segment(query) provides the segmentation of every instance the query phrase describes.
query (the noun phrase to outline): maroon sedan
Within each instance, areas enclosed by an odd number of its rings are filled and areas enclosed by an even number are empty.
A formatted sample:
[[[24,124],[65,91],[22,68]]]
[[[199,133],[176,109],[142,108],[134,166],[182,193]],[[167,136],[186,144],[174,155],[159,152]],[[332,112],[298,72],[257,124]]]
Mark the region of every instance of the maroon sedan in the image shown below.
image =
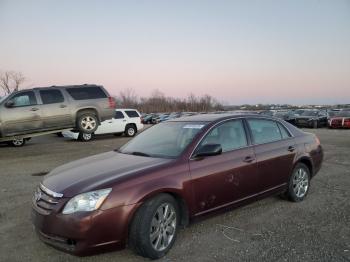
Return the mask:
[[[118,150],[97,155],[69,163],[55,169],[46,176],[34,194],[32,217],[38,235],[45,242],[61,250],[78,255],[85,255],[121,247],[127,245],[140,255],[154,259],[164,256],[174,244],[179,227],[186,225],[197,217],[249,203],[255,200],[278,194],[285,194],[291,201],[298,202],[305,198],[309,190],[311,178],[319,171],[323,158],[323,151],[317,136],[302,131],[283,120],[255,115],[227,115],[209,114],[176,119],[156,125],[140,134]]]

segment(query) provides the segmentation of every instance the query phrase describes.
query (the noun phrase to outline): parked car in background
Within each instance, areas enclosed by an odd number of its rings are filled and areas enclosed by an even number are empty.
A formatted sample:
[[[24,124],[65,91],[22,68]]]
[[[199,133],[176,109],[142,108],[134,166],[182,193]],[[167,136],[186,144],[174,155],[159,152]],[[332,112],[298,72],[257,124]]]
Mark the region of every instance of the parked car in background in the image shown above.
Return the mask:
[[[331,115],[328,121],[328,127],[331,128],[350,128],[350,110],[343,110],[334,113],[332,117]]]
[[[14,138],[18,139],[25,138],[31,134],[50,131],[60,130],[70,128],[86,133],[94,133],[102,121],[112,118],[115,110],[115,101],[102,86],[94,85],[74,85],[70,86],[61,86],[43,87],[23,90],[15,92],[8,96],[0,100],[0,140],[3,141],[8,138],[11,142]]]
[[[94,133],[87,133],[70,131],[66,131],[62,132],[62,135],[67,138],[78,139],[85,142],[93,139],[94,135],[113,134],[119,136],[123,134],[129,137],[135,136],[137,132],[143,128],[143,124],[141,122],[141,116],[139,112],[135,109],[117,109],[116,108],[114,118],[103,121]]]
[[[258,115],[204,114],[166,121],[144,131],[118,150],[93,156],[66,164],[51,171],[42,181],[34,194],[32,205],[32,221],[41,240],[61,250],[77,255],[85,255],[107,250],[128,246],[140,255],[153,259],[163,257],[173,246],[180,226],[184,226],[195,219],[216,212],[243,205],[264,197],[282,194],[295,203],[305,199],[309,191],[310,181],[320,169],[323,158],[323,151],[319,140],[314,134],[306,133],[290,124],[276,118],[264,117]]]
[[[150,113],[152,114],[145,114],[142,118],[142,123],[145,124],[154,124],[155,122],[156,114]]]
[[[296,117],[295,121],[295,125],[299,127],[306,127],[315,128],[327,126],[327,116],[326,111],[322,110],[304,110],[300,115]]]

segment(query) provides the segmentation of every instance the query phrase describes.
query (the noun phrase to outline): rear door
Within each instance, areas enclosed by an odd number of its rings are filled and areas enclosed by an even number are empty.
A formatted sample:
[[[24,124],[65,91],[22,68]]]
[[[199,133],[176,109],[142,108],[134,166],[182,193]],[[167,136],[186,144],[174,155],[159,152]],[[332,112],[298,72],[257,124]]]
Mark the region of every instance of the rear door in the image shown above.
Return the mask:
[[[268,191],[283,185],[286,184],[293,168],[294,159],[296,152],[296,146],[293,138],[287,129],[283,125],[276,121],[267,119],[256,119],[252,118],[247,120],[250,130],[257,160],[257,166],[259,174],[259,192]]]
[[[253,194],[258,190],[256,185],[258,177],[254,152],[253,148],[249,145],[245,130],[244,125],[242,120],[229,120],[212,129],[205,137],[198,146],[194,153],[195,154],[197,149],[202,145],[209,144],[220,144],[223,150],[222,154],[215,156],[211,156],[197,159],[192,157],[189,163],[196,204],[196,213],[201,214],[227,205]]]
[[[39,90],[40,97],[42,102],[42,112],[43,124],[45,129],[61,128],[70,127],[74,125],[71,115],[70,109],[68,106],[69,103],[67,102],[62,93],[61,90],[57,89],[49,88],[51,89],[43,89]]]
[[[2,105],[1,112],[1,119],[3,123],[3,136],[22,134],[38,131],[40,131],[43,127],[41,106],[38,104],[36,95],[34,91],[22,91],[9,97],[7,101],[12,101],[13,105],[10,107],[6,107],[4,102]]]

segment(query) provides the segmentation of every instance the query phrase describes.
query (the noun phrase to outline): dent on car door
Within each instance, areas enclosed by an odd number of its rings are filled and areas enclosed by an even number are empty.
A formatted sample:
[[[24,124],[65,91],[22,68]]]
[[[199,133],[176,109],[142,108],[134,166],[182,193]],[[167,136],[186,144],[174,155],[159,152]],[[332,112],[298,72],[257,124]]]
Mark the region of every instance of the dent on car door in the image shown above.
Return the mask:
[[[224,123],[212,129],[205,137],[198,146],[189,162],[191,178],[195,196],[196,210],[197,215],[207,212],[211,210],[225,206],[255,193],[257,189],[256,182],[258,177],[254,152],[253,148],[248,146],[248,142],[242,120],[232,120]],[[220,155],[197,158],[195,156],[201,147],[210,144],[220,144],[223,151]]]
[[[247,121],[249,126],[253,141],[255,145],[254,148],[257,161],[257,165],[259,176],[259,192],[276,189],[286,184],[293,168],[294,159],[296,152],[296,145],[293,138],[287,129],[281,124],[273,120],[261,119],[248,119]]]
[[[41,115],[42,114],[40,105],[38,105],[37,100],[36,94],[32,91],[23,91],[10,96],[7,100],[2,106],[2,114],[3,130],[4,136],[23,134],[30,132],[35,131],[42,129],[43,125]]]

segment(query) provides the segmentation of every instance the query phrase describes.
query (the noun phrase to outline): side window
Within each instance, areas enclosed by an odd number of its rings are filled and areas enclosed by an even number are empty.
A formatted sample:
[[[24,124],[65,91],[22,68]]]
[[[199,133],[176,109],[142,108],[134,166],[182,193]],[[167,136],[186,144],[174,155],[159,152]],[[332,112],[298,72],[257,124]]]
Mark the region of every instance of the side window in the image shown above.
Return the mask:
[[[271,120],[259,119],[249,119],[247,120],[248,122],[252,133],[253,139],[255,144],[261,144],[279,140],[283,139],[282,138],[280,130],[276,122]]]
[[[116,111],[115,115],[115,119],[124,119],[124,114],[120,111]]]
[[[246,136],[242,121],[240,120],[234,120],[232,121],[228,121],[211,130],[207,135],[202,141],[199,147],[203,145],[210,144],[220,144],[222,148],[223,152],[225,152],[240,148],[248,145]]]
[[[128,110],[124,112],[126,113],[128,117],[133,118],[135,118],[140,117],[138,113],[134,110]]]
[[[282,124],[278,123],[279,128],[281,133],[282,139],[283,139],[291,137],[290,133],[287,130]]]
[[[33,91],[30,91],[26,92],[22,92],[12,97],[11,99],[14,103],[13,107],[19,107],[26,106],[37,105],[37,101],[35,95]]]
[[[107,96],[101,88],[97,86],[89,86],[85,87],[76,87],[68,88],[66,89],[68,93],[72,96],[73,99],[77,100],[94,99],[103,98],[107,98]]]
[[[58,103],[62,103],[64,100],[64,98],[60,90],[54,89],[52,90],[42,90],[41,89],[40,94],[43,104],[49,104]]]

